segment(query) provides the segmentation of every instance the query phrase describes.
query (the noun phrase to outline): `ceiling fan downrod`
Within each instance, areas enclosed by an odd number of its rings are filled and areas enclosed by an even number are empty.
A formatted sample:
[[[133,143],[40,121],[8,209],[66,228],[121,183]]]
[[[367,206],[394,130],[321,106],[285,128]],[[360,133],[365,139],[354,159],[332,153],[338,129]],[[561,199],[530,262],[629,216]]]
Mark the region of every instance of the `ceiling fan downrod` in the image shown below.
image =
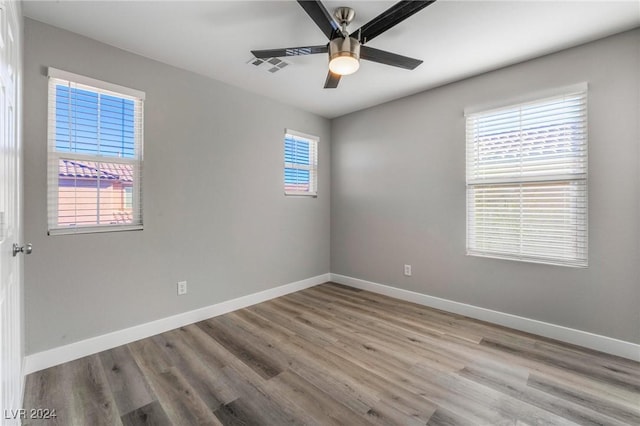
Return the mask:
[[[347,30],[347,26],[351,23],[355,16],[355,12],[352,8],[346,7],[337,7],[334,12],[334,17],[337,19],[341,26],[342,33],[348,38],[349,34]]]

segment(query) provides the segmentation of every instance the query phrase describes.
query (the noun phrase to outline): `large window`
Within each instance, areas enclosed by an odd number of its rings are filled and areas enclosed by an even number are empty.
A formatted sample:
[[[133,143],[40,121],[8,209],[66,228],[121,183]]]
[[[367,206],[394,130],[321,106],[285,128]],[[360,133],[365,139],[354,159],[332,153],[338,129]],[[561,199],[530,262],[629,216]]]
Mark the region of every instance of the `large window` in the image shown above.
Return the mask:
[[[144,93],[135,90],[55,69],[49,67],[48,142],[48,228],[50,234],[142,229],[141,184],[142,180],[143,116]]]
[[[284,141],[284,187],[286,195],[296,195],[317,196],[317,171],[318,157],[317,152],[318,138],[298,132],[292,130],[286,129]]]
[[[474,255],[579,267],[587,266],[587,94],[585,85],[558,96],[484,112],[466,114],[467,129],[467,254]]]

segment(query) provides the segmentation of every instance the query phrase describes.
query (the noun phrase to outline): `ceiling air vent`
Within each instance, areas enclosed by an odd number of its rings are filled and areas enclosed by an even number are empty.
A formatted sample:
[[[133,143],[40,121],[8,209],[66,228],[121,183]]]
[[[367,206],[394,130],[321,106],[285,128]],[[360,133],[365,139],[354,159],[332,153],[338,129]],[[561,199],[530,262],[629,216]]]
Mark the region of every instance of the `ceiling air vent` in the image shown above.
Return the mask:
[[[262,59],[253,57],[246,63],[256,68],[260,68],[268,72],[273,73],[277,72],[291,64],[278,58],[268,58]]]

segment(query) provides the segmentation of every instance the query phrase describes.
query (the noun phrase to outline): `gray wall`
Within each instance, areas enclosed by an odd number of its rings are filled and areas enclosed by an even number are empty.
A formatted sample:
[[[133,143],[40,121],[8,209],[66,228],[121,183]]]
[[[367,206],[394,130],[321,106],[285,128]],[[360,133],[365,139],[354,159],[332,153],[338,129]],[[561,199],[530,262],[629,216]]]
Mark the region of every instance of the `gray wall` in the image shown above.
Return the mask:
[[[330,200],[330,121],[300,110],[179,69],[156,62],[32,20],[25,19],[24,100],[25,239],[34,244],[34,253],[25,259],[26,350],[29,354],[329,272]],[[145,91],[144,231],[60,236],[47,236],[46,158],[47,154],[47,65]],[[319,197],[315,199],[283,196],[283,139],[285,127],[319,136]],[[176,281],[188,280],[188,295],[176,297]]]
[[[430,295],[630,341],[640,344],[640,155],[639,151],[640,89],[640,30],[636,30],[479,76],[332,120],[331,268],[332,272]],[[589,268],[580,269],[465,256],[465,133],[463,109],[511,99],[532,92],[584,82],[589,82]],[[404,263],[413,265],[413,277],[403,277]]]

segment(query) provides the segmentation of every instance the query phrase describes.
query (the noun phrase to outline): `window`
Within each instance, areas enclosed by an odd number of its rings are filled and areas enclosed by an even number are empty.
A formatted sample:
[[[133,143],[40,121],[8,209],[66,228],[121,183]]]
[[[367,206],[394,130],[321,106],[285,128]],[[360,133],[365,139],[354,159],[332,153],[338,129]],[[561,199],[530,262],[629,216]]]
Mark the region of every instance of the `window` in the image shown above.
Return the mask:
[[[578,267],[587,266],[587,101],[586,84],[576,89],[559,96],[484,112],[468,114],[466,118],[467,150],[467,253],[473,255]]]
[[[294,195],[317,196],[317,165],[318,161],[317,146],[319,138],[291,130],[286,128],[284,142],[284,183],[285,195]]]
[[[48,142],[48,234],[57,234],[142,229],[141,185],[142,181],[143,107],[144,93],[135,90],[55,69],[49,67]]]

